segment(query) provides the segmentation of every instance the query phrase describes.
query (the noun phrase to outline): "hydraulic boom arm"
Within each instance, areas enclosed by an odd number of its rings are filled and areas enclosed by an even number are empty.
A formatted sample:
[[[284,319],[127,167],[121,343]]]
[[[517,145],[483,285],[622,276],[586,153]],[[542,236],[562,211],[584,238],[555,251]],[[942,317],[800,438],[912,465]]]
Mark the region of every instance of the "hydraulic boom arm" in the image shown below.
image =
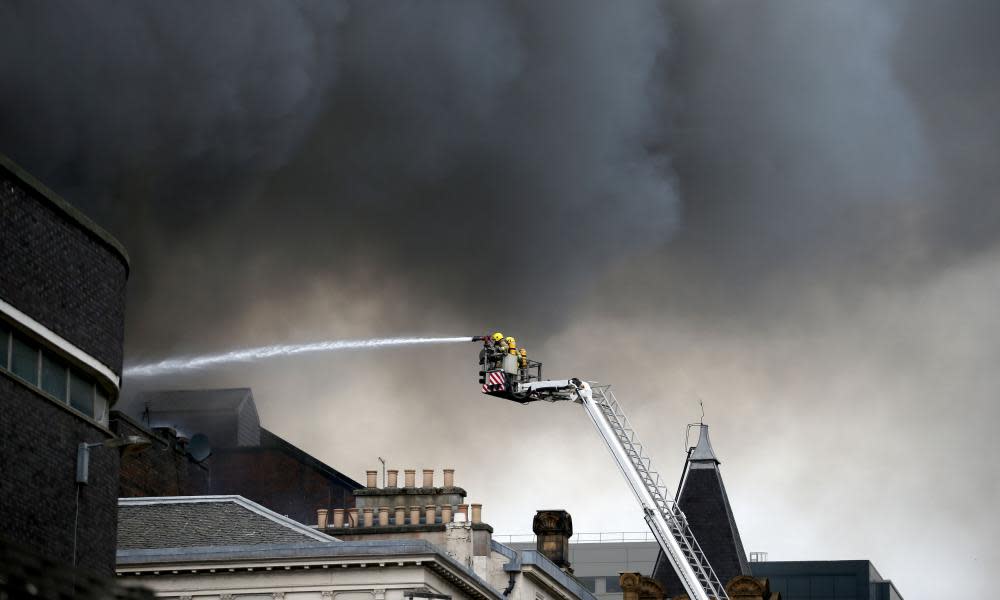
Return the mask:
[[[662,484],[658,473],[654,470],[626,416],[608,386],[593,388],[585,382],[581,382],[577,394],[608,447],[641,506],[647,523],[685,588],[691,600],[729,600],[726,592],[691,531],[685,516],[676,502],[669,497],[666,486]]]
[[[577,379],[537,382],[531,385],[534,399],[552,401],[569,400],[582,404],[591,418],[640,504],[647,523],[685,588],[691,600],[729,600],[724,588],[697,542],[680,507],[670,496],[658,473],[654,471],[627,417],[608,386],[592,387],[587,383]]]

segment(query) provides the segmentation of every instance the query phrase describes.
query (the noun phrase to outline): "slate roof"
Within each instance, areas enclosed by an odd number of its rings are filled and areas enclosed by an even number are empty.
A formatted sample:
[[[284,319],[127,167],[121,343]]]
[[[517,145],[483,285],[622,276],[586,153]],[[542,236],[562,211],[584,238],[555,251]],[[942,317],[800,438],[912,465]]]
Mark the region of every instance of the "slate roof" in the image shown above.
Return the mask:
[[[723,586],[736,575],[750,575],[750,568],[719,468],[719,463],[708,437],[708,425],[702,425],[698,444],[689,454],[678,496],[679,505],[687,517],[691,529]],[[662,551],[658,555],[653,575],[664,587],[667,596],[675,596],[686,591]]]
[[[333,543],[339,541],[239,496],[186,496],[188,497],[119,498],[118,517],[118,550],[182,548],[213,546],[253,546],[274,544]]]

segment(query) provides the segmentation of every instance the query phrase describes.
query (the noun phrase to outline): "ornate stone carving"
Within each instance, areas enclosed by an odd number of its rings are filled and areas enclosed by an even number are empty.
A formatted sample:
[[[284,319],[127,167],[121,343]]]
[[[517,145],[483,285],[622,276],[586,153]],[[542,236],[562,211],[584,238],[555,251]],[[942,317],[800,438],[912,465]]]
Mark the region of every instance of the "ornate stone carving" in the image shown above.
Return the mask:
[[[620,573],[619,582],[623,592],[623,600],[663,600],[665,595],[662,585],[654,579],[643,576],[637,572]]]
[[[730,580],[725,586],[727,593],[732,600],[778,600],[779,594],[770,592],[767,578],[755,578],[751,576],[743,575],[739,575]]]
[[[533,522],[533,532],[537,535],[561,534],[571,538],[573,531],[571,515],[565,510],[541,510],[536,512]]]

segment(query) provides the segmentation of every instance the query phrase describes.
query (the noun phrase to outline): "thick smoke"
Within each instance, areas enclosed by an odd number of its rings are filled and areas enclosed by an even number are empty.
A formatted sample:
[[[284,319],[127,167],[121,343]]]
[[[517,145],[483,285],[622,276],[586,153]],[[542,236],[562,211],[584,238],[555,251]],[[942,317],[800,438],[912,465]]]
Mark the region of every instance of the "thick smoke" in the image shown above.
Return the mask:
[[[1000,449],[987,427],[996,421],[996,317],[1000,160],[998,3],[982,0],[947,3],[686,0],[654,3],[477,2],[242,3],[240,11],[199,3],[0,4],[0,138],[5,152],[115,232],[133,253],[126,349],[131,361],[257,345],[393,335],[478,334],[495,325],[519,335],[551,374],[613,381],[665,474],[679,464],[683,422],[697,417],[702,397],[748,548],[782,559],[872,558],[906,595],[984,595],[990,587],[974,566],[1000,560],[991,542],[1000,532],[989,508],[1000,501],[994,457]],[[161,381],[161,387],[252,385],[266,425],[349,473],[358,473],[378,455],[455,466],[499,530],[525,530],[534,508],[566,505],[582,530],[642,527],[621,508],[631,502],[581,416],[561,407],[509,407],[475,399],[473,354],[457,346],[311,358]],[[958,548],[951,563],[928,546]],[[326,423],[352,423],[331,436]]]

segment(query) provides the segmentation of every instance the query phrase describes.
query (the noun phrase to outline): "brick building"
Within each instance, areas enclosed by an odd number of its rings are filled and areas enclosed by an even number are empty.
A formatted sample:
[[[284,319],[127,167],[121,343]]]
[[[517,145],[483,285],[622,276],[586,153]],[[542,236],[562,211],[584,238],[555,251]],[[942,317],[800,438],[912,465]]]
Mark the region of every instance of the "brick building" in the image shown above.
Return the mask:
[[[0,474],[0,540],[70,568],[76,563],[84,573],[101,576],[114,574],[119,452],[102,444],[114,437],[108,426],[109,411],[118,398],[121,372],[126,283],[129,272],[128,254],[115,239],[9,160],[0,155]],[[79,444],[92,443],[88,483],[79,485],[75,479]]]
[[[302,523],[311,523],[319,506],[330,509],[354,507],[353,490],[360,488],[360,484],[272,432],[261,426],[251,389],[234,389],[157,391],[140,394],[133,406],[134,417],[114,412],[110,426],[120,435],[144,435],[154,440],[154,446],[148,451],[123,458],[121,470],[121,497],[157,496],[239,495]],[[189,451],[190,440],[196,436],[208,441],[211,455],[203,460],[194,460]]]

